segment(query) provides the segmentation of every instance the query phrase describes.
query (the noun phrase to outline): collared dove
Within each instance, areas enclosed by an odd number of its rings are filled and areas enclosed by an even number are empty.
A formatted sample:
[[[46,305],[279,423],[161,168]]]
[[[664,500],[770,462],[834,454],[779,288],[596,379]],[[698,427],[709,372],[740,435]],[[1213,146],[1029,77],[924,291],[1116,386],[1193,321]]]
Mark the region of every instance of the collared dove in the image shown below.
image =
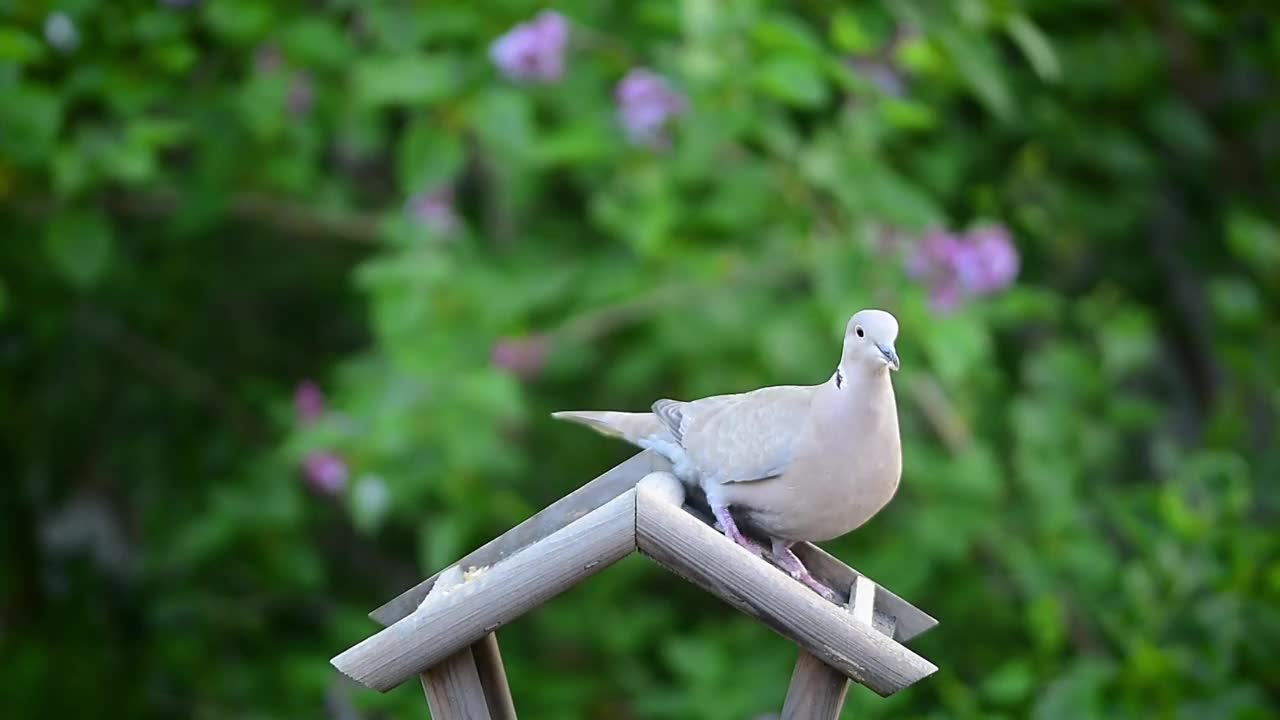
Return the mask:
[[[895,399],[889,372],[900,365],[894,345],[899,325],[891,313],[867,308],[855,314],[847,324],[841,358],[831,378],[821,385],[768,387],[738,394],[714,396],[692,401],[657,400],[649,413],[602,411],[566,411],[553,413],[553,417],[586,425],[599,432],[657,452],[672,462],[674,474],[687,484],[701,488],[722,531],[737,544],[762,557],[764,549],[741,533],[731,513],[731,508],[772,541],[772,556],[786,572],[830,599],[835,594],[809,573],[791,549],[796,542],[832,540],[861,526],[882,509],[895,495],[901,475],[901,448]]]

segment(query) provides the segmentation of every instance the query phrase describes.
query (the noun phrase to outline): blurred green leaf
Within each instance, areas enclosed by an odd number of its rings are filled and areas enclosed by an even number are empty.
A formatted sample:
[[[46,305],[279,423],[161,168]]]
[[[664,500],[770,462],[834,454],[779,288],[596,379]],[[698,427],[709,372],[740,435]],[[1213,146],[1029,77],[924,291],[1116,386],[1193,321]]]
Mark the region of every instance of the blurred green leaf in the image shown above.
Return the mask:
[[[114,251],[114,243],[112,227],[106,216],[100,211],[83,209],[69,209],[60,212],[49,221],[44,234],[44,250],[51,263],[66,282],[79,289],[89,289],[98,283],[108,266]]]
[[[1047,82],[1056,82],[1061,77],[1061,66],[1049,40],[1033,22],[1024,15],[1018,14],[1010,17],[1007,21],[1007,29],[1011,38],[1015,41],[1041,79]]]
[[[940,32],[939,39],[954,69],[988,110],[1003,120],[1011,120],[1014,114],[1014,104],[999,61],[992,46],[987,41],[959,31]]]
[[[763,92],[777,99],[789,104],[807,108],[817,107],[825,103],[828,97],[828,90],[821,66],[817,63],[800,56],[790,55],[776,55],[766,59],[757,66],[754,73],[756,85]]]
[[[46,159],[60,130],[63,106],[61,98],[49,89],[32,83],[14,84],[0,83],[0,127],[4,127],[4,132],[0,132],[0,154],[24,165],[39,165]]]
[[[266,34],[275,19],[274,5],[253,0],[209,0],[201,4],[204,18],[214,33],[224,36],[229,40],[241,44],[260,39]]]
[[[0,27],[0,61],[9,61],[20,65],[38,61],[43,58],[45,51],[44,45],[36,38],[26,32],[20,28],[6,25]]]
[[[303,67],[316,68],[339,69],[351,60],[354,52],[347,36],[333,20],[317,18],[302,19],[286,26],[281,34],[280,43],[284,55]]]
[[[1228,216],[1226,233],[1229,246],[1236,255],[1266,274],[1280,271],[1280,233],[1275,224],[1267,221],[1249,212],[1237,211]]]
[[[442,131],[432,122],[418,122],[406,132],[396,153],[397,172],[401,191],[406,194],[431,189],[452,179],[461,169],[465,160],[465,152],[461,140],[452,134]]]
[[[399,105],[436,101],[448,96],[461,80],[459,66],[450,56],[406,55],[362,58],[356,62],[351,71],[351,89],[357,101],[366,106]]]
[[[995,668],[983,681],[982,690],[992,701],[1000,705],[1009,705],[1018,703],[1025,699],[1033,690],[1036,680],[1029,663],[1024,660],[1010,660]]]
[[[830,24],[830,39],[837,49],[843,52],[854,54],[864,54],[872,52],[875,48],[874,42],[872,37],[863,26],[856,13],[846,8],[839,8],[832,14]]]

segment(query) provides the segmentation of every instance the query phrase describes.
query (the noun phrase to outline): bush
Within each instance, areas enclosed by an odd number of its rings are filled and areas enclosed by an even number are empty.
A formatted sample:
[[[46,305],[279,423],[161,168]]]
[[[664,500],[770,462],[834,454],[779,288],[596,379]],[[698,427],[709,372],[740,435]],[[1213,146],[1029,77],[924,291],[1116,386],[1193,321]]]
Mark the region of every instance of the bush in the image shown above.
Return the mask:
[[[216,717],[422,716],[416,687],[381,696],[339,683],[326,659],[373,629],[363,613],[627,456],[629,449],[546,418],[565,407],[645,408],[651,401],[826,379],[846,317],[861,306],[890,308],[901,319],[899,394],[907,466],[899,498],[874,523],[828,548],[941,620],[915,647],[941,667],[938,676],[890,700],[852,692],[849,717],[1272,717],[1280,687],[1280,546],[1276,518],[1280,255],[1276,185],[1280,16],[1249,3],[918,2],[826,4],[766,2],[563,3],[555,13],[526,2],[433,3],[81,0],[0,9],[0,216],[12,239],[0,246],[2,432],[10,453],[0,634],[11,662],[0,692],[20,714]],[[529,717],[744,718],[779,708],[795,651],[759,626],[640,560],[628,560],[501,634],[518,706]]]

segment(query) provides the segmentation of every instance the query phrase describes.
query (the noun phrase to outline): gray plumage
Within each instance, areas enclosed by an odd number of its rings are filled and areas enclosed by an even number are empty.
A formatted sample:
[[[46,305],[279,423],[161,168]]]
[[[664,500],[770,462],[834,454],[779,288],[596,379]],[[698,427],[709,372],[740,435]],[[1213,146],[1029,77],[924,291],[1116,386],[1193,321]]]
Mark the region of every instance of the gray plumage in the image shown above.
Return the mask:
[[[810,386],[778,386],[684,402],[666,399],[654,402],[651,412],[571,411],[553,413],[556,418],[582,423],[604,434],[656,451],[671,461],[675,474],[684,482],[701,488],[726,535],[753,552],[764,552],[737,529],[730,508],[772,539],[774,559],[794,576],[830,598],[832,593],[810,576],[789,548],[797,541],[825,541],[853,531],[879,512],[895,495],[901,472],[901,452],[896,406],[889,370],[900,365],[894,346],[899,326],[891,314],[879,310],[862,310],[847,324],[841,360],[828,382]]]

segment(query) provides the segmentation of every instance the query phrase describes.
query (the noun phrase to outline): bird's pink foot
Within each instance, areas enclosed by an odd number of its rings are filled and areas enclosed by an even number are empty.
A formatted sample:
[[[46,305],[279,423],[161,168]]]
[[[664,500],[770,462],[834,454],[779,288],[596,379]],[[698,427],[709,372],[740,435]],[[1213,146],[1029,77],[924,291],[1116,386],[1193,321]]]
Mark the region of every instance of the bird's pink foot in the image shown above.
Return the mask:
[[[766,551],[762,546],[746,537],[738,528],[726,506],[712,505],[712,510],[717,522],[724,534],[737,544],[758,557],[764,557]]]
[[[825,598],[834,602],[839,602],[839,598],[835,592],[817,579],[806,569],[801,561],[790,548],[792,544],[775,541],[773,545],[773,556],[783,570],[799,581]]]

